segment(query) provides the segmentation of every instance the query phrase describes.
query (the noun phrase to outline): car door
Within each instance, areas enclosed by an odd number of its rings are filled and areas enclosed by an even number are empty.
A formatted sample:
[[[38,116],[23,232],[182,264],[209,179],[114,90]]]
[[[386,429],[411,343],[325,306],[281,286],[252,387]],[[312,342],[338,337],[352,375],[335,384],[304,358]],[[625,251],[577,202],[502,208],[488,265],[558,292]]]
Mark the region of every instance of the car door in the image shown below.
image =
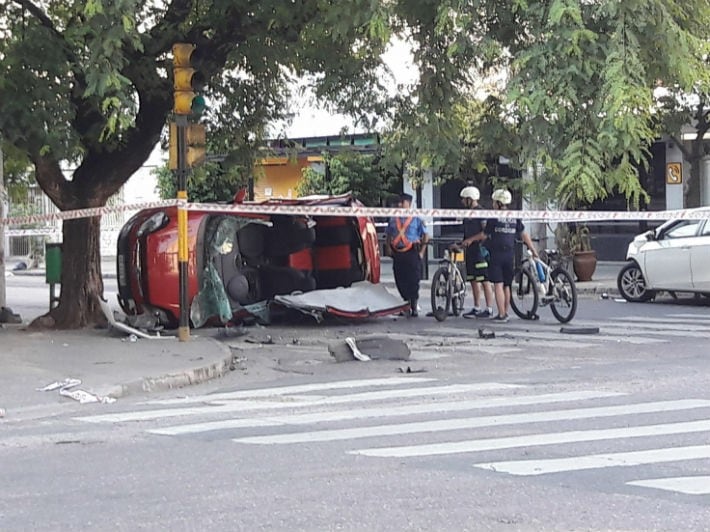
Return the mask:
[[[698,236],[694,238],[690,249],[691,265],[691,272],[694,290],[710,293],[710,220],[706,220]]]
[[[663,289],[683,291],[693,291],[691,272],[691,247],[703,222],[699,220],[680,220],[670,225],[658,234],[657,238],[644,246],[644,274],[649,286],[654,289]]]

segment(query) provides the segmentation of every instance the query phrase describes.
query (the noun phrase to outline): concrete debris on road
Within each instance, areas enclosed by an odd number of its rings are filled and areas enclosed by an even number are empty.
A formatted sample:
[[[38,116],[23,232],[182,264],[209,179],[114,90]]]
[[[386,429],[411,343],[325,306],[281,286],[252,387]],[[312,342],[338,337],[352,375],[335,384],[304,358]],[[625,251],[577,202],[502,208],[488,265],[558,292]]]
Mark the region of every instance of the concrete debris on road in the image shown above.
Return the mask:
[[[275,344],[271,335],[266,335],[260,338],[249,337],[244,340],[246,343],[259,344],[264,344],[268,345]]]
[[[22,319],[20,314],[14,313],[11,308],[7,307],[0,307],[0,323],[15,324],[22,324]]]
[[[349,337],[344,340],[331,343],[328,347],[330,355],[334,357],[337,362],[342,362],[356,360],[365,361],[382,359],[385,360],[408,360],[411,353],[409,348],[405,342],[401,340],[392,339],[386,336],[373,336],[371,337],[355,338]]]

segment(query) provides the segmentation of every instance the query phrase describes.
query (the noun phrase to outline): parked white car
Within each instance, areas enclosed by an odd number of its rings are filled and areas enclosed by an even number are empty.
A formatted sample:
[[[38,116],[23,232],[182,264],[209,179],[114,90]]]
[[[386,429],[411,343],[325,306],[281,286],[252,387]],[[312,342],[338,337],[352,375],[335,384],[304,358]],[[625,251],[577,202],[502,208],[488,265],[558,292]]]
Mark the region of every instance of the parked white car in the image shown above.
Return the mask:
[[[690,292],[710,297],[710,220],[669,220],[654,230],[639,235],[629,244],[626,257],[629,262],[621,270],[617,279],[617,286],[622,297],[631,302],[641,302],[653,299],[658,291],[679,292]]]

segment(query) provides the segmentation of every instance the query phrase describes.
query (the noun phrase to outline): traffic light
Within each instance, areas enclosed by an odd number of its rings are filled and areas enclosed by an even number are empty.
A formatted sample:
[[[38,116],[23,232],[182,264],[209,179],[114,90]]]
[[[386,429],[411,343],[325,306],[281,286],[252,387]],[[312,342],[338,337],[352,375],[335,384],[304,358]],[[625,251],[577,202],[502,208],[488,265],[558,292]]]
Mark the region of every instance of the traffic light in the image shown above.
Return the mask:
[[[174,94],[174,105],[173,110],[176,115],[194,115],[199,116],[205,110],[205,101],[203,96],[197,93],[203,88],[205,79],[203,74],[194,68],[199,65],[199,54],[194,44],[184,43],[175,43],[172,48],[173,54]]]
[[[185,150],[185,168],[193,168],[202,164],[206,158],[206,129],[204,125],[200,124],[188,124],[184,129],[186,149]],[[179,144],[178,135],[178,125],[171,121],[170,126],[169,151],[169,169],[174,170],[179,170],[178,155]]]

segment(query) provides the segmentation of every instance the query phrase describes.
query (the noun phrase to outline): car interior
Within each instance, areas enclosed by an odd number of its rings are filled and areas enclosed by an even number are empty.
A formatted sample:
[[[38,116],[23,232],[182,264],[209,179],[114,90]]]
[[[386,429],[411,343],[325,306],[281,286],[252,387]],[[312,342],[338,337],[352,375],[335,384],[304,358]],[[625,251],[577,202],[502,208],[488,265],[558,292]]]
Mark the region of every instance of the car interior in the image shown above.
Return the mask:
[[[327,217],[311,218],[287,216],[272,216],[268,224],[258,220],[240,225],[228,246],[221,242],[218,253],[212,253],[212,263],[223,283],[232,308],[251,304],[270,299],[275,296],[343,286],[348,287],[355,282],[364,280],[365,274],[363,250],[356,219],[345,217]]]

